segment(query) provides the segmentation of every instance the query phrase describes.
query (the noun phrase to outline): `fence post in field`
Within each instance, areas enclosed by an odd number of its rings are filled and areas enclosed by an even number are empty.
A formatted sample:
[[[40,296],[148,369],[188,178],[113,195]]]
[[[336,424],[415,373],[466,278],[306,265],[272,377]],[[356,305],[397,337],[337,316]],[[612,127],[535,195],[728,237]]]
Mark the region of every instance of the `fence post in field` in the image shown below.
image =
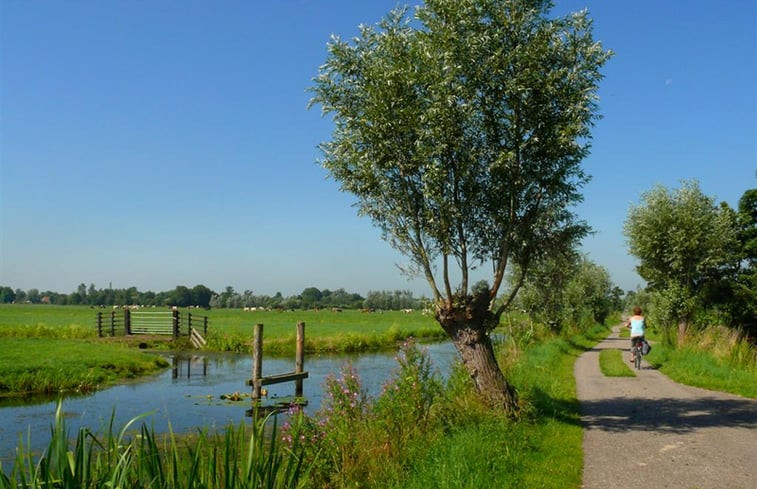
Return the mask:
[[[131,314],[129,309],[124,309],[124,331],[125,335],[131,335]]]
[[[190,335],[191,335],[192,327],[192,316],[191,312],[188,312],[187,315],[187,334]]]
[[[102,312],[98,311],[96,314],[96,325],[98,333],[98,336],[101,337],[103,336],[102,327]]]
[[[304,373],[304,353],[305,331],[305,322],[297,322],[296,345],[295,373]],[[303,393],[303,379],[299,379],[295,380],[295,397],[302,397]]]
[[[178,309],[173,309],[172,312],[172,317],[173,335],[174,339],[177,339],[179,335],[179,313]]]
[[[114,310],[115,311],[111,311],[111,337],[115,336],[115,321],[116,311]]]
[[[208,317],[206,316],[204,316],[203,323],[203,337],[207,338],[208,321]]]
[[[263,331],[263,324],[259,323],[254,326],[253,349],[252,381],[253,390],[252,395],[252,401],[261,399],[262,375],[262,353]]]

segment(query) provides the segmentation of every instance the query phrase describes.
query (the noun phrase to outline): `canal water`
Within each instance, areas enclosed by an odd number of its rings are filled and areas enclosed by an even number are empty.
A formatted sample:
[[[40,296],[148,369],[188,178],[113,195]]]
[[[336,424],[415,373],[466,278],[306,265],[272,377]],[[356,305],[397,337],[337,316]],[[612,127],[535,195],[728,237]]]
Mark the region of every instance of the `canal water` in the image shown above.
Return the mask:
[[[118,430],[134,417],[147,414],[137,425],[143,423],[161,433],[170,429],[177,433],[190,432],[199,428],[215,429],[237,424],[246,419],[245,412],[250,406],[250,402],[229,402],[220,398],[235,392],[250,393],[252,389],[244,384],[251,376],[252,362],[251,355],[212,353],[181,353],[165,355],[173,367],[158,375],[125,384],[121,384],[86,396],[63,398],[62,405],[68,430],[73,437],[81,426],[103,434],[113,415],[115,420],[114,429]],[[309,401],[305,411],[312,414],[321,406],[324,382],[329,374],[339,376],[343,365],[351,363],[360,377],[363,388],[372,396],[376,396],[397,367],[396,352],[375,352],[352,355],[306,355],[305,369],[310,375],[304,382],[304,397]],[[29,404],[11,406],[0,402],[0,460],[7,463],[14,458],[20,437],[35,450],[42,450],[48,442],[57,404],[56,399]],[[424,344],[435,369],[446,379],[457,355],[452,343]],[[264,358],[262,372],[264,376],[294,371],[293,358]],[[266,386],[268,402],[294,395],[294,382]]]

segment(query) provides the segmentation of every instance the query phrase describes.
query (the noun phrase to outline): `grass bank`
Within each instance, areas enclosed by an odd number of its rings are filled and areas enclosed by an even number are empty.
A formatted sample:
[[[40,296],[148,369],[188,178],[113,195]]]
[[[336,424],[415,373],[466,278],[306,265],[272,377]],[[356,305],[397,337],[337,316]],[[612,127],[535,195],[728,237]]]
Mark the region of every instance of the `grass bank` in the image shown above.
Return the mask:
[[[169,362],[158,356],[144,353],[116,345],[96,344],[84,341],[53,338],[10,338],[0,337],[0,387],[0,397],[14,397],[35,394],[80,393],[89,392],[118,381],[153,373],[167,367]]]

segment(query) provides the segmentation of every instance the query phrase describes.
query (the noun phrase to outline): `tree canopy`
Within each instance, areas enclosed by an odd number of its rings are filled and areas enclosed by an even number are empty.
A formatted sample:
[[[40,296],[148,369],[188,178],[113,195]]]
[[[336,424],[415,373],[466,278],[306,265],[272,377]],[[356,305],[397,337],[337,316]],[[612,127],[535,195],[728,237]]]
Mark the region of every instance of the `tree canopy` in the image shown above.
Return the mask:
[[[528,263],[550,247],[576,243],[588,230],[569,209],[582,198],[580,190],[588,178],[579,164],[589,151],[590,130],[597,116],[597,85],[601,77],[599,70],[610,54],[591,38],[591,23],[585,11],[562,18],[547,18],[551,1],[487,0],[469,1],[429,0],[411,16],[406,9],[394,10],[375,27],[361,26],[360,35],[350,42],[334,37],[328,47],[328,57],[314,83],[312,104],[320,104],[324,112],[334,114],[335,127],[331,141],[322,144],[323,165],[344,190],[356,195],[360,214],[369,216],[382,230],[386,239],[411,260],[410,271],[424,273],[436,299],[452,304],[454,292],[468,293],[470,270],[482,262],[493,264],[491,299],[497,295],[510,259],[520,263],[526,271]],[[452,286],[450,269],[454,260],[462,277],[458,287]],[[440,278],[434,273],[436,263],[442,264]]]
[[[642,195],[640,204],[631,208],[624,229],[631,254],[639,259],[638,274],[648,282],[649,289],[657,294],[663,317],[679,321],[679,341],[683,341],[689,319],[711,285],[719,280],[738,262],[738,245],[734,212],[726,206],[717,206],[712,198],[703,194],[696,181],[687,181],[678,189],[669,190],[659,184]]]
[[[551,2],[542,0],[428,0],[411,14],[407,9],[395,9],[375,26],[360,26],[360,35],[347,42],[335,36],[328,46],[328,56],[314,81],[312,105],[320,105],[324,113],[333,115],[334,128],[331,140],[322,144],[322,164],[343,190],[356,195],[359,214],[370,217],[389,243],[409,258],[408,272],[425,275],[436,303],[436,318],[456,343],[480,390],[499,388],[480,382],[486,368],[464,353],[489,348],[486,332],[497,325],[499,317],[515,295],[532,261],[559,248],[573,247],[589,230],[570,210],[581,198],[581,189],[588,179],[580,164],[589,151],[592,126],[597,118],[597,92],[601,68],[611,55],[593,40],[591,22],[586,11],[550,19]],[[518,263],[521,276],[516,278],[510,297],[492,309],[510,263]],[[492,285],[471,287],[470,271],[483,264],[492,265]]]

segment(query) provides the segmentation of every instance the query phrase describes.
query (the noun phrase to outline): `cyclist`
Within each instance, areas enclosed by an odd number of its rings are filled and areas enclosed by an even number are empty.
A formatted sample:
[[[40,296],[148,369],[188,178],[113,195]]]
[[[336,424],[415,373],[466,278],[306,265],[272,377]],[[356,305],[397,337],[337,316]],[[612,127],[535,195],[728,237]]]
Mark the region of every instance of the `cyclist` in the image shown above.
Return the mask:
[[[631,329],[631,347],[632,357],[631,362],[635,362],[635,351],[634,347],[639,343],[643,343],[645,338],[645,319],[642,313],[642,309],[636,305],[633,309],[633,314],[626,323],[626,327]]]

